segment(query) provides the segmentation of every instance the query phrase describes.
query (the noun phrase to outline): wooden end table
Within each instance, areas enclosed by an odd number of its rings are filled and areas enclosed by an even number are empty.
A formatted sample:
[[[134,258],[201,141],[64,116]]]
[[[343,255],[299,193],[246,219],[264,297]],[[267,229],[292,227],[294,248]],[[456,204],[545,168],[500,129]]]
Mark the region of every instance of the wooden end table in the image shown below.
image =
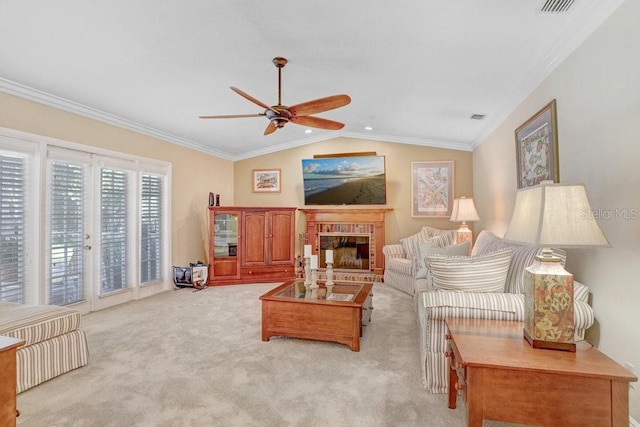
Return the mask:
[[[17,349],[26,342],[23,340],[4,336],[0,336],[0,426],[16,426],[16,418],[19,414],[16,407],[17,362],[16,355]]]
[[[575,353],[548,349],[534,349],[523,339],[523,322],[446,318],[450,363],[449,392],[449,408],[456,408],[457,395],[460,390],[466,403],[468,426],[482,426],[482,419],[525,424],[575,426],[612,426],[629,427],[628,383],[637,380],[630,372],[585,341],[579,342]]]

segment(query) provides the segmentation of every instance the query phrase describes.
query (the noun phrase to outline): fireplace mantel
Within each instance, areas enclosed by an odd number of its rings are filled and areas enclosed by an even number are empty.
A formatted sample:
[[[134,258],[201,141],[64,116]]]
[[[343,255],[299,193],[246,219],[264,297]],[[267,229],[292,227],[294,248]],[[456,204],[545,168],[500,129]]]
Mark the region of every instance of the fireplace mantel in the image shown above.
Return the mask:
[[[382,252],[382,248],[385,243],[385,214],[393,209],[388,208],[354,209],[324,209],[320,208],[312,209],[304,208],[299,210],[305,214],[307,225],[306,229],[308,242],[312,247],[312,252],[317,254],[319,241],[318,237],[318,233],[323,225],[330,224],[369,224],[373,225],[373,232],[372,236],[374,249],[373,270],[374,274],[383,274],[384,270],[384,258]]]

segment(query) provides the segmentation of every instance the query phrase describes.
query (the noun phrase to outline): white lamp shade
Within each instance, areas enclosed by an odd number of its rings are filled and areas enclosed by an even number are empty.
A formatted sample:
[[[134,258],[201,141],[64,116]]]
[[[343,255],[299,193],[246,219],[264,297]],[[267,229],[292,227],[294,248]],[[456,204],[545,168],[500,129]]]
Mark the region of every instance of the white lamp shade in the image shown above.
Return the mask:
[[[521,242],[538,246],[569,248],[573,247],[610,246],[594,217],[583,185],[543,184],[518,190],[516,197],[512,218],[504,239],[516,242]]]
[[[460,197],[462,198],[455,199],[452,210],[452,214],[449,221],[457,222],[474,221],[479,221],[480,219],[475,208],[474,203],[472,198]]]

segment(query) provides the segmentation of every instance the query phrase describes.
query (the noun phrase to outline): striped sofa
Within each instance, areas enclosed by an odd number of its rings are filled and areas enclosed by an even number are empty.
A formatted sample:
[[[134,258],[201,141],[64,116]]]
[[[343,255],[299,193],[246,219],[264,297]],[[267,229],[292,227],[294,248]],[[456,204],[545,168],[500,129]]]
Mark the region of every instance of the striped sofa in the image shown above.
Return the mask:
[[[450,245],[456,241],[456,234],[455,230],[442,230],[431,227],[424,226],[421,230],[412,236],[400,240],[400,244],[391,244],[383,246],[383,255],[385,259],[385,268],[383,277],[384,283],[402,291],[410,295],[415,295],[417,288],[426,286],[426,278],[421,277],[418,273],[418,269],[416,265],[416,257],[418,250],[417,246],[421,243],[435,239],[438,240],[436,246]]]
[[[522,321],[524,317],[523,275],[524,269],[533,263],[535,256],[541,252],[541,248],[507,242],[490,231],[482,231],[478,237],[471,254],[477,257],[493,253],[507,248],[511,248],[512,256],[507,273],[504,292],[469,292],[433,290],[428,280],[425,288],[419,289],[416,293],[416,305],[419,328],[419,342],[423,384],[428,391],[434,393],[445,393],[448,389],[448,361],[446,357],[445,318],[450,317],[479,318]],[[589,289],[584,285],[574,281],[574,313],[576,333],[577,338],[583,338],[585,330],[593,324],[594,320],[593,310],[588,304]],[[554,254],[566,260],[564,251],[554,249]]]
[[[26,344],[17,351],[17,392],[19,393],[64,373],[88,364],[88,346],[85,332],[80,328],[81,316],[80,312],[64,307],[45,305],[28,305],[5,302],[0,302],[0,335],[12,337],[24,340]]]
[[[539,254],[540,248],[508,242],[488,231],[481,231],[472,250],[472,256],[477,257],[485,256],[509,248],[512,254],[507,272],[504,292],[476,292],[441,290],[435,290],[430,275],[425,279],[414,280],[412,285],[414,292],[414,309],[417,315],[422,384],[430,393],[446,393],[448,389],[448,360],[445,355],[447,347],[445,335],[445,317],[477,318],[522,321],[524,317],[523,275],[524,269],[533,263],[535,256]],[[574,281],[574,315],[577,338],[583,338],[585,332],[594,322],[593,310],[588,304],[589,289],[584,285]],[[555,254],[566,260],[566,254],[562,251],[554,249]],[[395,253],[393,248],[386,253]]]

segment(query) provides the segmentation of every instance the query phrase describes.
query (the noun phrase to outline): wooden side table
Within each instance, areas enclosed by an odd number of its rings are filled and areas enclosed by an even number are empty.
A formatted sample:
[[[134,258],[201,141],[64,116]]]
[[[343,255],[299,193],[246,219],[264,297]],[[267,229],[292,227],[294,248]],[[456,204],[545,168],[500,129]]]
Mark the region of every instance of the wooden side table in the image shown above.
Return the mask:
[[[628,384],[638,380],[630,372],[585,341],[577,343],[576,353],[546,349],[534,349],[523,339],[523,322],[447,318],[447,323],[450,363],[449,392],[449,408],[455,409],[459,390],[467,406],[467,421],[469,426],[482,426],[482,419],[525,424],[576,426],[611,426],[628,427],[629,419]]]
[[[0,336],[0,426],[16,426],[16,418],[18,414],[16,404],[17,374],[17,363],[16,356],[17,348],[24,344],[23,340],[2,336]]]

